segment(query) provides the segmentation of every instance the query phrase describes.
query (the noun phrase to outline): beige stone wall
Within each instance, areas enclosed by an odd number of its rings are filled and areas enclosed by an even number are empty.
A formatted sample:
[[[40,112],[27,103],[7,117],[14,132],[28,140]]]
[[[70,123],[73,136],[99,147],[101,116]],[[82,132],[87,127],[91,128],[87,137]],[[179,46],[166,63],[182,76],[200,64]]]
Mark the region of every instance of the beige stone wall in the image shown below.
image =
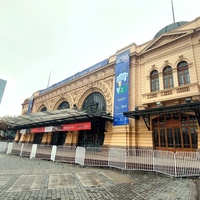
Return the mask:
[[[104,96],[106,100],[107,110],[108,112],[112,112],[113,90],[113,81],[114,69],[114,65],[111,65],[107,67],[106,68],[102,68],[94,73],[89,74],[86,76],[81,77],[65,85],[58,87],[53,90],[41,95],[35,96],[34,101],[32,112],[36,112],[40,111],[43,107],[46,107],[48,111],[49,110],[55,110],[63,101],[67,101],[70,105],[71,108],[75,103],[80,109],[86,97],[90,94],[94,92],[99,92]],[[28,108],[26,103],[24,106],[24,111]]]

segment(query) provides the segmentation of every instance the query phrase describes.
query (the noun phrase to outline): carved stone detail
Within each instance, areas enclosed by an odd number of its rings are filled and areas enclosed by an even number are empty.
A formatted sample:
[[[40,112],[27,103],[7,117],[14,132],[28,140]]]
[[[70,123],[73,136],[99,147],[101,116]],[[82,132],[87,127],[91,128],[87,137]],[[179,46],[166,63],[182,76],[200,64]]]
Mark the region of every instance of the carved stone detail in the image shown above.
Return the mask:
[[[165,66],[169,65],[169,61],[167,59],[165,62]]]
[[[179,60],[182,61],[183,61],[183,55],[181,55],[180,57],[179,55]]]

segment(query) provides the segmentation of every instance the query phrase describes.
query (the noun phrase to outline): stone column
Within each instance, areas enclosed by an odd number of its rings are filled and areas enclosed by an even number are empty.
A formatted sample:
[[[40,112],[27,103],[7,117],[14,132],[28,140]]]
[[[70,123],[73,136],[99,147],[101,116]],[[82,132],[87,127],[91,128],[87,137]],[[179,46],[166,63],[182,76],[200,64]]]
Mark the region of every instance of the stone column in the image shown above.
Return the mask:
[[[31,134],[26,134],[26,138],[25,141],[26,143],[30,143],[31,138]]]
[[[79,134],[79,131],[73,131],[72,138],[72,146],[77,146]]]
[[[47,142],[47,133],[44,133],[42,139],[41,144],[46,144]]]
[[[22,135],[21,133],[20,141],[18,142],[24,143],[26,138],[26,134],[24,132]]]
[[[73,133],[74,132],[68,131],[65,141],[65,145],[67,146],[71,146],[72,145]]]
[[[52,132],[48,132],[47,135],[47,143],[49,146],[52,142],[52,137],[53,133]]]
[[[16,133],[15,137],[14,142],[19,142],[20,138],[20,133]]]
[[[31,133],[30,136],[30,143],[33,143],[34,141],[34,139],[35,133]]]

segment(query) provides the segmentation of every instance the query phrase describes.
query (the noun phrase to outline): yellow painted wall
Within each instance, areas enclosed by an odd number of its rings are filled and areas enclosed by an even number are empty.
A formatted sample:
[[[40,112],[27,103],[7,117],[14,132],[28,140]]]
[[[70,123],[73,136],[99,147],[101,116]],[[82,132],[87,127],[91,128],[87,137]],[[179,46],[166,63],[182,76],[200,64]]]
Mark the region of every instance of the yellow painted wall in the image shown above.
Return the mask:
[[[67,136],[65,140],[65,145],[70,146],[72,145],[73,137],[73,132],[70,132],[70,130],[67,134]]]

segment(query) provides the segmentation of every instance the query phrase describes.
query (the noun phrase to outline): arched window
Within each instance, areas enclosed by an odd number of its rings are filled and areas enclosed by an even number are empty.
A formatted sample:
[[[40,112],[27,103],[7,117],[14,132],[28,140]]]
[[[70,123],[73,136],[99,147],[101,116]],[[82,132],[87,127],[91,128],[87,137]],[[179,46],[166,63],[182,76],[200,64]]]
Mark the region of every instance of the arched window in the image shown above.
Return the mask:
[[[43,107],[40,112],[48,111],[47,110],[47,108],[45,107]]]
[[[172,67],[170,66],[166,66],[163,70],[163,77],[164,85],[164,89],[171,88],[175,87],[174,86],[173,80]]]
[[[159,82],[158,71],[157,70],[153,70],[150,75],[151,87],[151,92],[153,92],[159,90]]]
[[[58,107],[57,110],[65,109],[70,108],[70,106],[68,102],[66,101],[62,102]]]
[[[95,113],[99,111],[105,112],[106,110],[106,104],[104,96],[100,93],[99,92],[95,92],[91,94],[90,94],[86,99],[83,104],[82,109],[84,111],[86,111],[90,113]]]
[[[179,63],[177,67],[178,72],[178,76],[179,86],[186,85],[190,83],[190,80],[188,67],[188,63],[184,61],[183,61]]]

